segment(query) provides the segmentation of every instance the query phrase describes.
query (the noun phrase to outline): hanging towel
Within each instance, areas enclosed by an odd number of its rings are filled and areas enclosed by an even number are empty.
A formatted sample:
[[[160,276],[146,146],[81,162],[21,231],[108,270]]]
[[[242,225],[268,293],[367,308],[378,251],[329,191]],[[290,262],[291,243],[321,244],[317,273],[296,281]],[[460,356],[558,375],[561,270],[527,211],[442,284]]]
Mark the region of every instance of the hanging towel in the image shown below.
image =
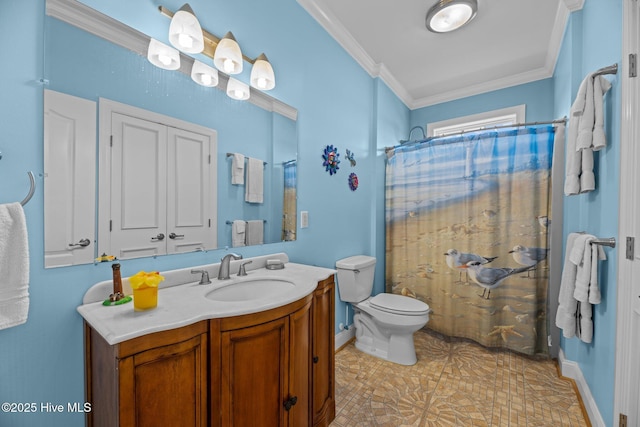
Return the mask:
[[[231,176],[231,184],[240,185],[244,184],[245,157],[245,155],[238,153],[233,153],[232,157]]]
[[[559,305],[556,314],[556,326],[563,330],[563,337],[570,338],[576,335],[576,319],[577,301],[573,296],[575,288],[577,269],[575,264],[571,260],[571,253],[575,245],[576,239],[582,235],[578,233],[570,233],[567,239],[566,249],[559,293]]]
[[[582,82],[570,111],[570,120],[567,140],[566,159],[565,195],[573,195],[593,191],[595,187],[595,177],[593,171],[593,152],[602,149],[606,144],[604,128],[603,96],[610,89],[611,83],[604,77],[590,74]]]
[[[0,330],[21,324],[27,321],[29,305],[29,259],[28,238],[24,213],[22,205],[18,202],[0,205]]]
[[[591,267],[590,284],[589,291],[588,302],[592,304],[599,304],[601,301],[601,293],[599,289],[598,278],[598,261],[602,260],[606,260],[606,256],[604,250],[601,245],[591,244],[591,254],[592,262]]]
[[[251,203],[263,203],[263,161],[258,159],[249,158],[247,164],[245,192],[245,201]]]
[[[246,222],[243,220],[235,220],[232,224],[232,247],[238,247],[245,246],[245,240]]]
[[[263,244],[264,228],[264,220],[251,220],[247,222],[246,239],[246,246]]]

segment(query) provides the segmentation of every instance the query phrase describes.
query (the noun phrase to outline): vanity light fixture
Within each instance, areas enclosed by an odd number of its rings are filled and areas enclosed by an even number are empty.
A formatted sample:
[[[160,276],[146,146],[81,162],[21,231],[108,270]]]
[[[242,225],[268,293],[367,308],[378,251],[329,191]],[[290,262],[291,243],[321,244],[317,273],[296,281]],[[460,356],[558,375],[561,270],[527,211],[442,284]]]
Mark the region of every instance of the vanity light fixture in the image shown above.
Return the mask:
[[[150,40],[147,55],[147,59],[155,66],[168,70],[176,70],[180,68],[180,58],[178,50],[164,44],[152,38]]]
[[[254,59],[248,57],[242,54],[240,47],[232,33],[228,32],[222,39],[204,29],[201,29],[204,47],[199,53],[213,59],[214,65],[217,69],[228,75],[240,74],[243,69],[243,60],[253,65],[250,78],[251,86],[262,91],[273,89],[275,85],[275,75],[272,66],[264,53]],[[226,94],[235,99],[248,99],[250,92],[249,86],[243,83],[240,89],[236,83],[229,83]],[[190,13],[194,20],[198,22],[189,5],[185,4],[178,12],[174,13],[162,6],[158,6],[160,13],[172,20],[173,27],[173,18],[182,12]],[[234,96],[230,95],[229,86],[233,88]],[[189,52],[180,47],[175,45],[184,52]],[[172,36],[170,30],[170,41]],[[192,79],[194,73],[192,69]]]
[[[209,87],[213,87],[217,86],[219,80],[218,76],[218,72],[216,69],[197,60],[194,60],[191,72],[191,77],[193,81],[203,86]]]
[[[269,90],[275,88],[275,78],[273,69],[265,54],[263,53],[257,57],[252,67],[250,79],[251,86],[261,90]]]
[[[183,52],[195,54],[203,52],[204,46],[204,39],[202,29],[198,20],[189,4],[184,4],[174,15],[171,20],[169,31],[169,40],[173,46]]]
[[[440,33],[452,31],[461,27],[473,19],[477,12],[477,0],[438,0],[437,3],[430,8],[426,16],[426,26],[429,31]]]
[[[232,33],[229,31],[218,43],[213,58],[214,64],[218,70],[222,71],[230,75],[242,73],[243,67],[243,56],[239,46]]]
[[[240,100],[245,100],[249,99],[250,95],[250,90],[248,85],[234,78],[230,78],[228,79],[226,92],[229,97],[233,99]]]

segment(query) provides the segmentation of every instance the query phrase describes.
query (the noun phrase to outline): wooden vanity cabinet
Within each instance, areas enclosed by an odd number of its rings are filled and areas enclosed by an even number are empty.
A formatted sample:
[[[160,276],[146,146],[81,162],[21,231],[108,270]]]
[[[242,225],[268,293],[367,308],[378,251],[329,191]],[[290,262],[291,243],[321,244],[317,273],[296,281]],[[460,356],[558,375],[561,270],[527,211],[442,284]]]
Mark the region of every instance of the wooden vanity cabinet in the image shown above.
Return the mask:
[[[111,346],[94,330],[85,323],[85,365],[87,401],[91,403],[91,411],[87,413],[87,427],[150,427],[159,425],[192,427],[204,427],[208,425],[207,340],[207,321],[172,330],[154,333]]]
[[[259,425],[263,427],[292,426],[309,426],[311,421],[311,310],[313,294],[305,298],[276,309],[254,314],[210,320],[210,353],[212,426],[238,427]]]
[[[313,323],[312,389],[313,427],[327,427],[335,417],[335,380],[334,376],[335,368],[335,341],[334,337],[335,325],[335,289],[334,276],[320,282],[314,293],[314,299],[312,311]]]
[[[87,415],[87,427],[145,427],[149,426],[212,427],[291,427],[328,426],[335,417],[334,378],[334,310],[335,286],[333,276],[319,283],[315,291],[302,299],[278,308],[252,314],[201,321],[192,325],[139,337],[111,346],[85,322],[85,360],[87,400],[93,408]]]

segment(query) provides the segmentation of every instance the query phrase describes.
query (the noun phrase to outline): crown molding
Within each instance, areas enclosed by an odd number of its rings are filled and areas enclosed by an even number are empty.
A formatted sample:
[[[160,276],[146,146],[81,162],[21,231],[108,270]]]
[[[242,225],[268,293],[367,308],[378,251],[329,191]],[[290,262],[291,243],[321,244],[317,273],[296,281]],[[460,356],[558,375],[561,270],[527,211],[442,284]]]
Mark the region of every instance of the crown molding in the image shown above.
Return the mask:
[[[370,76],[374,78],[379,77],[408,108],[412,110],[505,88],[528,83],[546,78],[552,77],[561,47],[566,24],[571,12],[582,9],[585,0],[563,0],[559,2],[558,9],[552,31],[544,66],[540,68],[505,78],[468,86],[451,91],[421,98],[413,98],[410,93],[396,78],[383,63],[376,63],[335,16],[329,11],[322,10],[315,0],[297,0],[300,5],[343,47]]]
[[[46,15],[50,16],[120,46],[146,58],[150,37],[143,33],[93,9],[76,0],[46,0]],[[292,120],[297,120],[298,110],[260,91],[250,87],[250,97],[248,101],[257,106],[268,111],[277,113]],[[180,59],[181,65],[179,71],[190,76],[194,59],[180,52]],[[229,76],[219,71],[219,83],[215,88],[225,92]]]

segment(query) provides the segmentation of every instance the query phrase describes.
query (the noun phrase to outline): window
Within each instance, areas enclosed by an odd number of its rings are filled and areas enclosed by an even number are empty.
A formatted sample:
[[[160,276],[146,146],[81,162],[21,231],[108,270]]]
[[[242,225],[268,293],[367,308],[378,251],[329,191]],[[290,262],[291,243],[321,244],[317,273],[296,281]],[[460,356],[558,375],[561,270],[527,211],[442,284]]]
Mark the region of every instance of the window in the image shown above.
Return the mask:
[[[514,125],[525,121],[525,104],[522,105],[461,117],[446,120],[427,124],[427,137],[440,136],[444,136],[462,132],[492,128],[498,126],[503,126]]]

